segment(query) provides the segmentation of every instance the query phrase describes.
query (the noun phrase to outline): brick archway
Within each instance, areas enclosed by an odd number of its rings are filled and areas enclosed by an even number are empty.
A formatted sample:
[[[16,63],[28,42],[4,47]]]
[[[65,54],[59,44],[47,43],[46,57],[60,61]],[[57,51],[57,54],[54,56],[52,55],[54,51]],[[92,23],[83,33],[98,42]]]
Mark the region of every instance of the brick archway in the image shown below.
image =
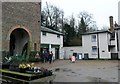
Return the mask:
[[[31,33],[30,32],[26,27],[20,25],[16,25],[18,26],[11,27],[10,31],[9,31],[7,36],[7,40],[10,40],[10,36],[12,32],[13,31],[18,28],[24,29],[27,33],[28,33],[30,42],[32,41]]]
[[[26,55],[28,53],[26,53],[28,49],[29,48],[25,45],[28,44],[28,42],[31,42],[31,35],[29,31],[27,31],[29,30],[22,26],[17,26],[12,28],[11,29],[8,34],[8,38],[7,38],[9,41],[9,51],[11,55],[17,55],[15,54],[22,55],[25,51]],[[25,49],[26,47],[26,50]]]

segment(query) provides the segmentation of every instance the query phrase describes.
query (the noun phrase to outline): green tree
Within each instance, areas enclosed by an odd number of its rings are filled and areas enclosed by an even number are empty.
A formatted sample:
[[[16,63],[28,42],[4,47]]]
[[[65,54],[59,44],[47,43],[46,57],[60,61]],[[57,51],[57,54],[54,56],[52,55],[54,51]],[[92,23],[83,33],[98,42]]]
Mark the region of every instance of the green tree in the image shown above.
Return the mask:
[[[85,33],[87,31],[87,27],[84,21],[83,17],[82,16],[80,23],[79,22],[78,32],[78,36],[80,36],[80,34]]]
[[[74,27],[72,27],[68,24],[66,23],[63,27],[64,29],[64,33],[65,31],[64,36],[64,46],[68,46],[73,45],[71,43],[74,38],[76,35],[76,33]]]

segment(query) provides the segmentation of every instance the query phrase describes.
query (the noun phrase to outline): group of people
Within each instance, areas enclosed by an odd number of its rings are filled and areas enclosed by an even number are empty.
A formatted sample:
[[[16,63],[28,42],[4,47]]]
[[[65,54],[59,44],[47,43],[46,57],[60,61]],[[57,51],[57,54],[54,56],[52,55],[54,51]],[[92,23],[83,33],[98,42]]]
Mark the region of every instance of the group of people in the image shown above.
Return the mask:
[[[40,56],[42,63],[47,62],[49,62],[51,64],[53,56],[53,55],[52,51],[44,51],[43,54],[42,52]]]

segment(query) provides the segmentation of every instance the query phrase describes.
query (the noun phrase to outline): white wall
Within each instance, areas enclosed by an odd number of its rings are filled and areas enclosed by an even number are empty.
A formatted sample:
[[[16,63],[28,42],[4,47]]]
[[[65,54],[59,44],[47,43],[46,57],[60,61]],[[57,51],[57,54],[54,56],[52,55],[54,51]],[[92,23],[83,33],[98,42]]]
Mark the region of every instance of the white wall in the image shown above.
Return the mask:
[[[106,58],[108,59],[112,57],[110,57],[110,52],[108,52],[108,39],[110,41],[108,38],[108,33],[102,33],[98,34],[99,36],[99,51],[100,55],[99,53],[100,57],[101,58],[103,59]]]
[[[98,47],[99,46],[99,55],[100,59],[111,59],[111,50],[109,53],[108,48],[109,43],[110,45],[110,33],[105,32],[107,33],[105,33],[92,34],[86,35],[82,35],[82,46],[67,47],[65,47],[62,49],[63,55],[63,57],[66,59],[70,59],[68,58],[74,54],[72,53],[82,53],[82,57],[84,57],[84,54],[87,53],[88,53],[89,57],[90,58],[94,58],[94,59],[98,58],[98,50],[97,51],[95,55],[92,51],[92,46],[97,46],[97,49]],[[115,46],[112,50],[112,54],[113,53],[117,52],[117,41],[115,38],[114,43],[115,41]],[[96,35],[96,42],[92,42],[92,35]],[[120,36],[120,29],[119,31],[119,38]],[[119,42],[119,43],[120,44],[120,41]],[[115,36],[116,38],[116,35]],[[119,39],[120,40],[120,37]],[[99,42],[99,45],[98,44]]]
[[[47,33],[46,36],[43,36],[41,31],[41,44],[52,44],[61,45],[59,46],[63,47],[63,36],[61,34],[59,39],[57,36],[57,34]]]
[[[62,51],[61,50],[63,46],[63,36],[61,34],[59,39],[57,36],[57,34],[49,33],[47,31],[46,36],[42,35],[42,31],[41,33],[41,44],[48,44],[52,45],[50,44],[56,45],[60,45],[59,50],[59,59],[63,59],[63,57],[61,53]]]
[[[119,49],[118,53],[118,57],[120,60],[120,30],[117,30],[118,34],[118,42],[119,46],[118,44]]]
[[[96,42],[92,42],[92,38],[91,39],[92,35],[97,35],[97,34],[84,35],[82,36],[82,46],[83,46],[83,50],[85,51],[83,53],[88,53],[89,54],[89,58],[98,58],[98,54],[94,54],[92,53],[92,46],[97,46],[97,40],[96,40]],[[97,39],[97,38],[96,39]]]
[[[72,47],[64,47],[62,51],[63,51],[64,57],[64,59],[69,59],[73,54],[74,53],[83,53],[83,49],[82,46],[76,46]]]
[[[105,33],[91,34],[87,35],[83,35],[82,38],[83,50],[85,51],[82,53],[88,53],[89,54],[89,58],[98,58],[98,49],[96,54],[93,54],[92,51],[92,46],[97,46],[97,47],[98,48],[98,45],[99,46],[99,51],[99,57],[103,59],[106,58],[108,59],[111,58],[110,52],[108,52],[108,46],[110,39],[110,34],[108,34],[107,32]],[[92,35],[96,35],[97,38],[95,39],[97,39],[96,42],[92,42]],[[116,52],[116,48],[117,49],[115,46],[114,52]],[[98,42],[99,40],[99,45]],[[115,41],[116,43],[116,40]]]

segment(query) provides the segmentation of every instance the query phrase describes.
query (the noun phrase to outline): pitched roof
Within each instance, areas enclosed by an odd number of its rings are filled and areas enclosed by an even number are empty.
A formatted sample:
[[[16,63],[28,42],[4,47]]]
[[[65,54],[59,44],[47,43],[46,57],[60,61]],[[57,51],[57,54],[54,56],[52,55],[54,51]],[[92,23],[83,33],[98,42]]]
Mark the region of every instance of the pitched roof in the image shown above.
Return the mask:
[[[106,30],[97,30],[99,31],[88,32],[81,34],[84,35],[94,34],[103,33],[112,33],[110,31]]]
[[[41,26],[41,31],[48,32],[50,33],[64,35],[62,33],[51,29],[43,26]]]

